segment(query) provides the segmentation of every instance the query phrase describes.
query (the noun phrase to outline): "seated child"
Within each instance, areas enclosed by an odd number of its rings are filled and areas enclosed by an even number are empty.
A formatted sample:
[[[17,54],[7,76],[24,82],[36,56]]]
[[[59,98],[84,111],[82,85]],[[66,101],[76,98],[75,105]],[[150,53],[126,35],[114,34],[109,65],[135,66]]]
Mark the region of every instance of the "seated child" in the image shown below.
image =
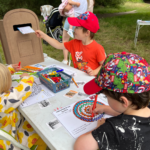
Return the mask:
[[[150,109],[147,107],[149,103],[150,95],[150,69],[149,65],[146,60],[139,56],[135,54],[123,52],[108,55],[108,56],[103,64],[101,69],[96,78],[86,84],[84,88],[85,93],[91,94],[96,93],[100,91],[104,93],[107,97],[110,108],[104,106],[103,112],[108,113],[115,112],[119,114],[118,116],[106,119],[106,121],[102,120],[100,123],[99,121],[96,129],[81,136],[76,140],[74,147],[75,150],[94,150],[98,149],[103,150],[147,150],[149,149],[150,129]],[[98,109],[94,113],[102,111]]]
[[[74,67],[87,73],[91,76],[97,75],[100,69],[102,64],[106,57],[105,54],[104,48],[94,40],[93,41],[94,34],[98,31],[99,27],[99,23],[97,17],[91,12],[86,12],[84,13],[78,17],[69,17],[68,20],[69,24],[76,26],[75,31],[74,29],[75,35],[75,39],[72,40],[68,42],[61,43],[54,39],[48,36],[44,33],[42,31],[38,30],[36,32],[37,37],[43,38],[45,40],[52,46],[57,49],[62,49],[60,50],[66,49],[71,53]]]
[[[0,128],[10,133],[17,141],[26,146],[30,148],[34,145],[41,145],[39,146],[38,146],[37,150],[46,150],[46,145],[42,140],[40,137],[34,130],[31,126],[21,114],[18,110],[17,108],[25,99],[29,97],[32,92],[32,87],[34,80],[34,78],[26,73],[23,73],[21,76],[22,78],[18,86],[10,90],[12,82],[11,77],[11,73],[12,75],[15,71],[19,71],[21,68],[16,64],[15,64],[8,66],[8,68],[4,65],[0,63]],[[8,141],[0,140],[0,148],[6,150],[20,150],[16,147]]]
[[[79,7],[80,5],[80,3],[78,2],[73,2],[72,0],[68,1],[70,0],[62,0],[62,2],[59,6],[58,8],[61,16],[74,17],[75,16],[74,13],[74,8],[75,6]],[[70,37],[74,38],[73,32],[72,28],[74,27],[71,25],[69,25],[69,29],[67,33],[71,36]],[[75,5],[72,5],[73,4]]]

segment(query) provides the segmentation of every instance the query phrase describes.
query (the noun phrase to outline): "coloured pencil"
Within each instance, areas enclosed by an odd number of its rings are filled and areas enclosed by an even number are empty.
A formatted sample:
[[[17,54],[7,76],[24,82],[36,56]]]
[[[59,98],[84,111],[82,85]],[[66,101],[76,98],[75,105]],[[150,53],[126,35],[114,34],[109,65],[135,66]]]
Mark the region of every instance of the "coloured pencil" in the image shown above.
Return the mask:
[[[78,88],[79,88],[73,77],[72,76],[72,80]]]

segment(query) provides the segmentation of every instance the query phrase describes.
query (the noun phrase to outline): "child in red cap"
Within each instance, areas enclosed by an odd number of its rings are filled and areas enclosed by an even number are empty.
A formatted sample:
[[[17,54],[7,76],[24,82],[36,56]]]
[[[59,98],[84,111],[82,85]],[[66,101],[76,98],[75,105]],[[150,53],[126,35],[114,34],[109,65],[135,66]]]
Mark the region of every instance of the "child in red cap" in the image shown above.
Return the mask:
[[[98,149],[103,150],[149,150],[150,128],[150,109],[147,107],[149,103],[150,95],[150,67],[146,60],[139,56],[135,54],[123,52],[108,55],[99,72],[96,78],[87,83],[84,87],[85,93],[90,94],[98,93],[102,92],[106,95],[108,100],[109,106],[100,106],[98,103],[93,112],[96,113],[104,113],[117,116],[104,120],[98,121],[97,128],[94,130],[83,135],[79,137],[75,143],[74,148],[76,150],[94,150]],[[92,114],[92,106],[90,110]]]
[[[37,30],[36,33],[37,37],[43,38],[45,40],[52,46],[58,49],[66,49],[71,53],[74,67],[87,73],[92,76],[97,75],[100,69],[102,64],[106,57],[105,54],[104,48],[94,40],[93,39],[94,35],[99,29],[99,23],[97,17],[91,12],[86,12],[84,13],[78,17],[69,17],[68,20],[69,24],[76,27],[74,31],[75,33],[74,32],[75,39],[72,40],[68,42],[62,43],[60,43],[56,40],[48,36],[44,33],[41,31]]]

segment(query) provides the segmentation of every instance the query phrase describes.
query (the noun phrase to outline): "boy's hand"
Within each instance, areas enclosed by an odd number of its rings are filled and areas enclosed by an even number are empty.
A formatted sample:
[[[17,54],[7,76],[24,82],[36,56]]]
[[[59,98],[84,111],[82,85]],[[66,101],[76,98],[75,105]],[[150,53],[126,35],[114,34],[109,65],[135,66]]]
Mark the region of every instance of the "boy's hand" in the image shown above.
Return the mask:
[[[20,75],[21,79],[22,78],[25,76],[29,76],[27,77],[31,76],[27,73],[22,73],[24,74]]]
[[[93,70],[89,67],[88,67],[87,71],[86,69],[87,73],[91,76],[94,76],[95,75],[95,71]]]
[[[96,104],[96,107],[93,111],[93,105],[91,106],[90,107],[89,111],[92,115],[92,111],[94,114],[101,114],[106,111],[103,110],[105,109],[105,105]]]
[[[102,126],[100,125],[104,124],[106,119],[102,118],[103,119],[98,120],[97,125],[97,127]]]
[[[20,66],[17,65],[19,64],[12,64],[12,66],[15,71],[15,72],[20,71],[22,67]]]
[[[36,30],[35,33],[38,38],[43,38],[45,34],[45,33],[39,30]]]

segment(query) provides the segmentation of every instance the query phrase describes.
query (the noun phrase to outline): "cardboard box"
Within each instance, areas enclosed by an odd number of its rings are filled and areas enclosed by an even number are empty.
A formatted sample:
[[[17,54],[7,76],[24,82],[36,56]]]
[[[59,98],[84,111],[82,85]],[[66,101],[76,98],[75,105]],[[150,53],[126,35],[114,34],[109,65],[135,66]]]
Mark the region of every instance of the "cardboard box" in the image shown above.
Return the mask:
[[[35,13],[29,10],[25,9],[14,9],[16,10],[12,10],[6,13],[3,20],[0,20],[0,38],[2,45],[7,64],[12,64],[17,63],[20,61],[21,61],[21,65],[24,66],[38,63],[44,61],[43,52],[42,46],[41,39],[36,37],[35,33],[32,33],[23,35],[17,28],[20,27],[30,26],[34,29],[33,30],[41,29],[39,27],[39,21]]]

